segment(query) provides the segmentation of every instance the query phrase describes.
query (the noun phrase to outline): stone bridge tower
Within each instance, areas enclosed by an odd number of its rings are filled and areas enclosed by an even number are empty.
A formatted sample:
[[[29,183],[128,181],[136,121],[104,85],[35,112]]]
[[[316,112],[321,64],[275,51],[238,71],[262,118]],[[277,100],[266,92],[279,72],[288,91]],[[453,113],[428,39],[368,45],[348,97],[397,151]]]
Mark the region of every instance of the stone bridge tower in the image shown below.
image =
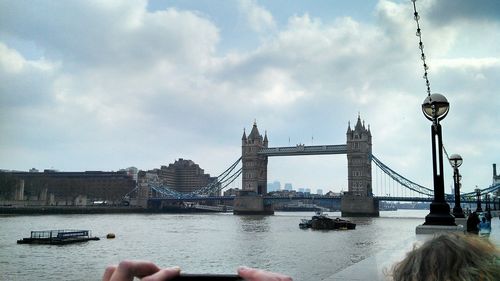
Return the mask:
[[[354,129],[352,130],[349,123],[346,135],[347,156],[348,164],[348,192],[345,192],[342,201],[342,216],[379,216],[378,202],[373,198],[372,185],[371,152],[372,154],[372,137],[370,129],[365,127],[364,121],[362,122],[359,115]]]
[[[254,122],[253,127],[247,138],[245,131],[243,134],[242,139],[242,190],[234,201],[234,214],[239,215],[268,215],[274,213],[272,205],[265,202],[263,197],[267,192],[267,172],[268,156],[257,153],[262,149],[268,147],[267,132],[263,138],[259,133],[256,122]]]
[[[353,131],[351,129],[349,123],[346,135],[348,168],[348,192],[360,196],[373,196],[372,192],[371,165],[372,142],[371,139],[372,138],[369,126],[366,129],[364,122],[362,123],[360,118],[358,115],[358,119]]]
[[[267,132],[263,138],[259,133],[256,122],[254,122],[252,130],[248,137],[246,137],[246,132],[243,133],[242,142],[242,164],[243,168],[242,181],[242,190],[250,192],[254,192],[260,195],[265,195],[267,192],[267,168],[268,160],[266,155],[259,155],[258,153],[260,149],[269,147],[268,146]]]

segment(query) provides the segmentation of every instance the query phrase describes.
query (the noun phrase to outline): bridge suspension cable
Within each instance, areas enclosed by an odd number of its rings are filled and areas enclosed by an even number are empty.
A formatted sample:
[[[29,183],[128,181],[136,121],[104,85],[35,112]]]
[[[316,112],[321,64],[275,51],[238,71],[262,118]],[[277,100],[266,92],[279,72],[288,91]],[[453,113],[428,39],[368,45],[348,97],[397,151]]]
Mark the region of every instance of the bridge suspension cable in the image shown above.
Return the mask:
[[[480,189],[481,194],[491,193],[499,190],[500,188],[500,183],[496,183],[498,184],[493,184],[490,186],[486,188],[482,189]],[[461,196],[474,196],[476,195],[476,191],[471,191],[473,192],[463,193],[462,192]]]
[[[384,172],[388,175],[394,180],[400,184],[411,190],[424,195],[429,196],[433,196],[434,192],[430,189],[420,185],[404,177],[387,166],[372,154],[371,157],[372,161]]]
[[[418,193],[428,196],[433,196],[433,190],[420,185],[408,179],[391,169],[372,154],[371,156],[372,160],[380,169],[383,172],[389,176],[394,180],[406,188]],[[485,188],[480,189],[481,194],[491,193],[496,191],[500,189],[500,183],[498,183]],[[476,191],[466,193],[462,193],[460,196],[465,199],[467,197],[476,196]],[[445,194],[446,197],[449,198],[453,197],[453,194]]]

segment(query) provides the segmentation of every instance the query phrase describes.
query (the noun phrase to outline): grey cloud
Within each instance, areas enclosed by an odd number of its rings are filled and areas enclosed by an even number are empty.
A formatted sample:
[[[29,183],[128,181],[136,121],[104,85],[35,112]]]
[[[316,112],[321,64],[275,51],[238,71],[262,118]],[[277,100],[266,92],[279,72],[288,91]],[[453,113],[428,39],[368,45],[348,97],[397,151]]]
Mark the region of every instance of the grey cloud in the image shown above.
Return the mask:
[[[482,0],[478,1],[462,0],[434,0],[429,8],[425,11],[428,15],[429,19],[436,24],[443,25],[451,24],[462,21],[492,21],[496,22],[500,21],[500,1],[494,0]],[[417,11],[418,9],[418,1],[417,3]]]
[[[0,71],[0,107],[3,111],[10,110],[14,111],[20,107],[43,106],[54,102],[54,98],[51,92],[51,82],[53,78],[50,74],[41,72],[31,69],[14,75],[11,73],[7,73]]]

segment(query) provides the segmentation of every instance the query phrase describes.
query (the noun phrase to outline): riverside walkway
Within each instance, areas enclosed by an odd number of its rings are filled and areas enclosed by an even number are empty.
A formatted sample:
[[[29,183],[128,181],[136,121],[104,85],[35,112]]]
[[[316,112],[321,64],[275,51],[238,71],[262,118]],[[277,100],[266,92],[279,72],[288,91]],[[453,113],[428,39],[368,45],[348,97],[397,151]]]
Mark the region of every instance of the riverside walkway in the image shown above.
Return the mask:
[[[384,250],[336,273],[329,277],[322,280],[323,281],[350,281],[373,280],[388,280],[387,275],[390,271],[393,264],[400,261],[405,257],[406,253],[412,250],[415,244],[418,245],[433,237],[433,235],[416,235],[402,243],[392,245],[391,249]],[[497,215],[491,220],[492,230],[489,240],[498,247],[500,247],[500,221]]]

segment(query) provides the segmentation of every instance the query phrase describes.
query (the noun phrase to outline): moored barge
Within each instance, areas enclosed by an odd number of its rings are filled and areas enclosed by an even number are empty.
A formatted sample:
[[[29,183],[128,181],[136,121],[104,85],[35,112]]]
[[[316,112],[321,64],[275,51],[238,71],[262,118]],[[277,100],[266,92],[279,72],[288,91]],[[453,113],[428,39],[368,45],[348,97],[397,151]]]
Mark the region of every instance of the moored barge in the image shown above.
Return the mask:
[[[51,230],[35,231],[31,231],[30,237],[17,240],[17,244],[53,244],[58,245],[74,243],[90,241],[91,240],[100,240],[100,238],[91,236],[91,231],[87,230],[79,230],[68,229],[64,230]]]
[[[324,214],[320,211],[313,216],[311,220],[303,219],[299,225],[300,228],[305,229],[309,228],[313,229],[322,230],[352,230],[356,228],[356,224],[348,220],[345,220],[338,218],[333,219]]]

